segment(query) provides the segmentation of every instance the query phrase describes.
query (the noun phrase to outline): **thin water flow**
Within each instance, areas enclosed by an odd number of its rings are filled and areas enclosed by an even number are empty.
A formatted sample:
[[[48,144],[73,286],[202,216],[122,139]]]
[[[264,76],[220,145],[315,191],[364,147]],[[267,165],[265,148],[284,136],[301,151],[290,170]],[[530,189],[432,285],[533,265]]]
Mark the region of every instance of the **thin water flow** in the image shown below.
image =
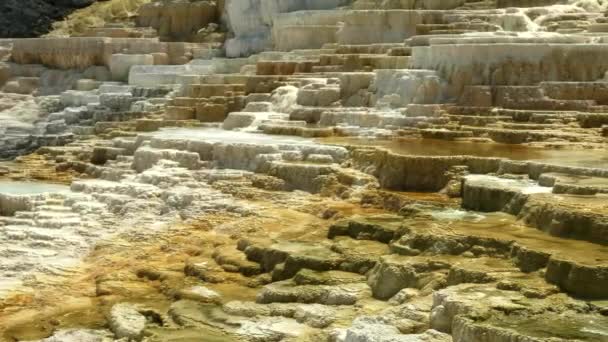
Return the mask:
[[[315,143],[312,139],[290,136],[270,135],[258,133],[239,131],[229,131],[217,128],[168,128],[150,134],[153,138],[174,139],[199,140],[211,142],[234,143],[263,144],[292,144]]]

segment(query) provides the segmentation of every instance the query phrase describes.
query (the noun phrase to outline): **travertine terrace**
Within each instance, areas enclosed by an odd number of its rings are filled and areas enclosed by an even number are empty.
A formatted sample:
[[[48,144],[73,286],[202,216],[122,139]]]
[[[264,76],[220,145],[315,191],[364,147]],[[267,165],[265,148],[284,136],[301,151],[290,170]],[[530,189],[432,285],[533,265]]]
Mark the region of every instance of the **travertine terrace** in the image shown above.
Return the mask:
[[[119,341],[378,342],[608,342],[608,2],[601,0],[144,0],[87,1],[43,37],[23,39],[7,37],[0,44],[0,341],[93,342]]]

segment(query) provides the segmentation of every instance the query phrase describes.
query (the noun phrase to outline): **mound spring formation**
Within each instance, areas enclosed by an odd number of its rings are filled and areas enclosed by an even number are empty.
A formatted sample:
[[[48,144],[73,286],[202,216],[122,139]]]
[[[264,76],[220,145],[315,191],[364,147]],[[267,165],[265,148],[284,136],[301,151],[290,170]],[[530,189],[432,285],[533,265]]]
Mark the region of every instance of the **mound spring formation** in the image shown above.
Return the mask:
[[[608,341],[608,2],[601,0],[165,0],[47,1],[46,5],[71,7],[41,29],[18,16],[5,16],[0,45],[0,341],[91,342],[121,341],[246,342],[519,342]]]

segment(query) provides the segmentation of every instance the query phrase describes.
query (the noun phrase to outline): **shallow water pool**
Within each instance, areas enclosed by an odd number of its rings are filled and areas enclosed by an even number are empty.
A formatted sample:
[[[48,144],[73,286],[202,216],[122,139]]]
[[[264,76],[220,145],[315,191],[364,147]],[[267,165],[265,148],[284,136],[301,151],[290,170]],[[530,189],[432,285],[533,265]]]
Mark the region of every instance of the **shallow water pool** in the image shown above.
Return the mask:
[[[387,149],[396,154],[428,156],[444,156],[467,155],[479,157],[490,157],[535,161],[558,165],[582,167],[603,168],[608,169],[608,151],[602,150],[558,149],[548,149],[519,145],[457,141],[410,139],[405,138],[388,140],[358,138],[353,137],[318,139],[322,143],[345,145],[379,147]]]
[[[56,184],[51,183],[33,182],[11,181],[0,181],[0,193],[9,194],[13,194],[24,195],[33,194],[48,193],[65,192],[69,191],[70,187],[66,185]]]

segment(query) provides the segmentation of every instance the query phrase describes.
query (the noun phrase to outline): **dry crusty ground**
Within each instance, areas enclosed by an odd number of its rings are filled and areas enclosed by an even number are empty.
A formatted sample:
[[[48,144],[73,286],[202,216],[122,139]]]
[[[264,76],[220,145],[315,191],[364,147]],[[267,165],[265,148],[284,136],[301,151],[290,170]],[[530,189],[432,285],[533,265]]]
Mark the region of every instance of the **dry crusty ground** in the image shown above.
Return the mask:
[[[176,276],[175,282],[183,281],[183,264],[188,257],[214,249],[207,247],[214,242],[208,239],[210,226],[224,222],[230,217],[209,217],[194,224],[176,227],[170,231],[144,239],[122,236],[98,246],[71,278],[55,283],[52,279],[40,280],[44,286],[34,293],[17,294],[2,301],[0,305],[0,326],[1,340],[32,339],[46,337],[59,327],[97,326],[102,327],[105,323],[105,312],[114,303],[122,301],[139,302],[161,308],[170,303],[162,293],[159,282],[136,278],[137,269],[155,269],[171,272]],[[98,286],[103,283],[107,284],[105,295],[97,296]]]
[[[66,184],[70,184],[76,175],[76,173],[72,170],[58,171],[55,166],[54,162],[48,160],[43,156],[35,153],[20,157],[16,161],[6,162],[0,162],[0,179],[9,179],[19,181],[19,180],[42,181],[54,183]]]
[[[358,205],[311,196],[297,208],[271,208],[252,217],[238,217],[229,213],[203,216],[196,221],[177,225],[164,232],[147,235],[141,233],[134,235],[127,234],[99,243],[78,269],[67,279],[37,278],[38,288],[33,292],[17,293],[0,301],[0,341],[30,340],[43,338],[62,328],[107,328],[106,316],[113,304],[124,302],[138,303],[164,313],[173,301],[176,289],[201,282],[184,274],[184,267],[189,259],[204,260],[214,263],[212,256],[215,249],[224,245],[234,248],[236,240],[243,237],[277,235],[284,239],[325,239],[328,228],[336,219],[358,213],[375,214],[384,210],[363,207]],[[225,300],[239,300],[254,301],[258,290],[256,281],[239,274],[223,272],[224,282],[205,285],[220,292]],[[241,195],[255,201],[255,197],[264,198],[264,194],[253,194],[242,188]],[[328,210],[333,213],[332,219],[322,219],[317,213]],[[218,234],[213,230],[220,226],[229,234]]]
[[[150,0],[111,0],[109,1],[97,2],[90,6],[73,12],[63,20],[54,23],[52,29],[48,35],[51,36],[69,36],[77,35],[92,27],[100,27],[107,23],[125,23],[130,21],[137,13],[137,9],[143,4],[150,2]]]

